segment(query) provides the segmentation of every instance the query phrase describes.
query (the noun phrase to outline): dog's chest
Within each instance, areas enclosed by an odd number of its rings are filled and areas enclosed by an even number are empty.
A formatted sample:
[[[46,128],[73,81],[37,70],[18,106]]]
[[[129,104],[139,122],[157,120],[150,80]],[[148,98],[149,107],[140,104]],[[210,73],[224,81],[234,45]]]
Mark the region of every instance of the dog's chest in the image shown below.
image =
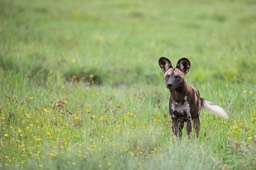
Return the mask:
[[[184,102],[178,102],[172,101],[171,103],[171,107],[172,113],[174,113],[185,116],[190,115],[190,106],[187,99],[187,96],[184,97]],[[173,116],[175,116],[174,114]]]

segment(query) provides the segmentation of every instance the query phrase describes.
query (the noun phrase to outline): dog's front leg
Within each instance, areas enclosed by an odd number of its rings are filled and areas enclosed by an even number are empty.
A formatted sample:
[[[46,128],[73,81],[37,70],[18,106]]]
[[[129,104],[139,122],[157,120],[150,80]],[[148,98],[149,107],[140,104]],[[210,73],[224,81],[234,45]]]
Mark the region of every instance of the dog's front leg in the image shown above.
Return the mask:
[[[190,138],[190,134],[192,130],[192,120],[190,119],[188,120],[187,121],[187,129],[186,127],[188,138]]]
[[[178,119],[173,117],[172,118],[172,129],[173,133],[177,138],[177,136],[179,133]]]
[[[182,132],[184,125],[184,121],[180,120],[178,120],[179,136],[181,139],[182,137]]]

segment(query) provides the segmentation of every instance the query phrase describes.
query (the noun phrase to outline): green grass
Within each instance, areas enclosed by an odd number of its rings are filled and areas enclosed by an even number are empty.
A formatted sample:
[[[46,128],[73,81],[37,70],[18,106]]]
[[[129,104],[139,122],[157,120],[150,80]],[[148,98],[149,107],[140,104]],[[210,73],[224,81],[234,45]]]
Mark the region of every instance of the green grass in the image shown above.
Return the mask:
[[[255,105],[256,99],[256,48],[255,31],[256,27],[255,2],[251,0],[237,1],[164,1],[127,1],[123,0],[97,1],[34,1],[28,0],[14,1],[0,0],[0,147],[0,169],[199,169],[256,169],[256,109]],[[226,121],[202,111],[201,116],[201,129],[199,139],[192,138],[188,141],[184,129],[183,139],[179,141],[172,141],[171,122],[168,112],[168,104],[169,92],[165,87],[162,74],[158,64],[158,58],[163,55],[169,57],[174,66],[180,57],[187,56],[193,64],[186,79],[198,87],[203,97],[220,105],[226,110],[230,118]]]

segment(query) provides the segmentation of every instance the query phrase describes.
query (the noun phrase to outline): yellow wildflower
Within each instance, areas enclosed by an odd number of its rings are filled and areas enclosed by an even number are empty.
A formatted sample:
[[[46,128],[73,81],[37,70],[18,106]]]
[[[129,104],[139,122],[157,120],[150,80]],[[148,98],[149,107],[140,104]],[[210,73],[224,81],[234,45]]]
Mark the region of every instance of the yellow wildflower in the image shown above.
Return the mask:
[[[247,140],[248,139],[250,142],[252,140],[252,136],[248,136]]]
[[[30,119],[31,117],[31,115],[30,114],[26,114],[26,118]]]
[[[75,120],[79,120],[79,116],[76,114],[75,113],[73,117],[74,119]]]
[[[34,140],[37,141],[41,141],[42,139],[42,138],[35,136],[34,135]]]
[[[44,108],[43,111],[46,112],[50,112],[50,110],[46,108]]]
[[[136,116],[132,113],[128,112],[129,117],[133,117]]]
[[[99,120],[102,121],[105,119],[105,116],[100,116]]]
[[[158,150],[157,148],[153,148],[151,151],[152,154],[156,153]]]
[[[161,156],[156,159],[160,161],[161,159],[162,161],[162,156]]]
[[[57,156],[56,155],[52,153],[49,153],[48,156],[53,157]]]

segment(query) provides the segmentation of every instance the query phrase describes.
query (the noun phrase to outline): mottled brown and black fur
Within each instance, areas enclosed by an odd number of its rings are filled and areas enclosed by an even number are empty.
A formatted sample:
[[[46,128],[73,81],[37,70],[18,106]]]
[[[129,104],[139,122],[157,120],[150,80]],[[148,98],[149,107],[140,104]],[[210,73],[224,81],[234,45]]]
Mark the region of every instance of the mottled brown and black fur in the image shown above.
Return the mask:
[[[165,81],[166,85],[169,90],[171,95],[169,101],[169,112],[171,116],[172,120],[172,129],[175,136],[182,137],[182,130],[184,126],[184,122],[187,122],[187,126],[186,128],[188,137],[192,131],[192,127],[194,127],[197,138],[199,135],[200,125],[200,121],[199,116],[201,108],[204,107],[208,111],[212,113],[220,116],[226,119],[227,115],[224,110],[220,107],[216,105],[201,98],[199,92],[196,88],[189,84],[185,80],[185,76],[188,72],[191,66],[190,61],[186,58],[181,58],[177,63],[175,68],[172,67],[170,60],[162,56],[159,60],[159,65],[163,72],[165,77]]]

